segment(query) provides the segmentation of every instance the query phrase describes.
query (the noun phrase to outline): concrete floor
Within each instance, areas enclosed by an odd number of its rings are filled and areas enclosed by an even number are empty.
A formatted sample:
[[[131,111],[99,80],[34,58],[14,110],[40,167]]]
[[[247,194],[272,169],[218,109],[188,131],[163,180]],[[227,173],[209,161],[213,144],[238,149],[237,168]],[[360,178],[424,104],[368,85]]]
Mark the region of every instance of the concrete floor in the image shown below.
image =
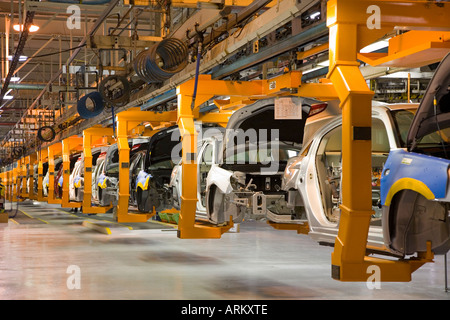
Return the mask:
[[[112,215],[84,216],[71,213],[57,205],[37,204],[28,201],[20,204],[20,212],[0,227],[0,299],[7,300],[24,299],[105,300],[118,299],[217,300],[339,299],[351,300],[360,299],[450,299],[450,293],[444,291],[444,256],[437,256],[434,264],[427,264],[413,274],[413,280],[408,283],[381,283],[381,289],[369,289],[365,283],[345,283],[332,280],[330,274],[330,259],[332,248],[320,246],[304,235],[298,235],[292,231],[278,231],[262,222],[247,222],[240,224],[240,233],[225,233],[221,239],[193,240],[177,239],[174,227],[155,222],[125,226],[109,222]],[[74,277],[78,274],[80,287],[72,287],[77,284]],[[70,266],[74,266],[79,273],[70,273]]]

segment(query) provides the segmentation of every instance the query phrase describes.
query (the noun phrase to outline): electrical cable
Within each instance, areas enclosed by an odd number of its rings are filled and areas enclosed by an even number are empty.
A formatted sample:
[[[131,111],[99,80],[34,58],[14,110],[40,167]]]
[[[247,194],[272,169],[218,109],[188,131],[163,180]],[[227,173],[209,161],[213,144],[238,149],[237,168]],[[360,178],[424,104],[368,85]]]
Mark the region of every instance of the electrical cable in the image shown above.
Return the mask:
[[[77,49],[82,48],[86,46],[86,44],[83,44],[81,45],[67,49],[66,49],[59,51],[45,54],[37,55],[32,57],[33,59],[36,58],[44,57],[53,55],[62,53],[71,51]]]
[[[445,158],[447,159],[447,153],[444,141],[443,137],[442,139],[441,131],[437,117],[437,107],[436,96],[434,96],[433,100],[434,114],[437,128],[439,133],[439,138],[440,136],[441,143],[444,153]]]

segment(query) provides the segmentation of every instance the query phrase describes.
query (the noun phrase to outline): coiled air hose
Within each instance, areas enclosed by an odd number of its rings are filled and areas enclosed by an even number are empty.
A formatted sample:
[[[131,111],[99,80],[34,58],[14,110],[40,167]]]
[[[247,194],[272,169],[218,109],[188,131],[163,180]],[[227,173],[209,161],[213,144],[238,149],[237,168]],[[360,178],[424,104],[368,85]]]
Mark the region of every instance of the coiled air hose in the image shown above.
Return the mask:
[[[153,83],[162,82],[168,79],[186,67],[188,59],[188,49],[185,43],[179,39],[171,38],[167,38],[150,48],[139,53],[134,62],[134,70],[140,78],[149,83]]]

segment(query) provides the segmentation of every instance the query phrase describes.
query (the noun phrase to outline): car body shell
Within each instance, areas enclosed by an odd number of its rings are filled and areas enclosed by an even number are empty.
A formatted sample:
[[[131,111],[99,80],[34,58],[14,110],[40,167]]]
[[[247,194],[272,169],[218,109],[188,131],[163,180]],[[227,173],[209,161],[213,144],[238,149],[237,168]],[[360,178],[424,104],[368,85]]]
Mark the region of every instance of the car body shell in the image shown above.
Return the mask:
[[[75,165],[70,177],[70,186],[69,193],[71,201],[82,202],[84,194],[84,168],[85,164],[84,157],[83,152]],[[96,168],[98,164],[99,158],[103,160],[106,156],[107,146],[103,147],[99,147],[93,148],[91,152],[92,156],[92,181],[91,188],[92,192],[96,190],[96,186],[94,189],[96,178]]]
[[[117,143],[109,146],[105,159],[101,165],[101,171],[98,176],[95,184],[97,188],[97,192],[95,194],[98,200],[97,201],[100,206],[116,205],[118,200],[119,167],[119,152]],[[130,138],[128,141],[130,149],[130,160],[137,151],[145,149],[149,139],[148,137],[138,137],[136,138]]]
[[[293,223],[302,223],[307,222],[309,226],[309,235],[316,241],[322,244],[333,245],[339,229],[339,219],[340,189],[337,190],[334,207],[337,218],[331,220],[325,211],[324,186],[332,184],[328,181],[320,181],[317,157],[320,155],[321,142],[328,134],[342,127],[342,115],[333,115],[318,120],[312,119],[306,124],[316,128],[310,136],[303,138],[307,142],[298,156],[290,160],[286,168],[283,179],[283,189],[289,193],[288,201],[292,207],[302,207],[304,211],[304,219],[295,220],[289,219],[281,220],[269,215],[268,219],[274,222]],[[391,110],[409,110],[413,111],[417,109],[417,104],[399,104],[391,105],[379,103],[375,103],[372,107],[372,120],[384,124],[386,131],[387,144],[381,154],[372,153],[373,166],[378,165],[378,170],[383,168],[383,159],[387,157],[389,151],[401,148],[396,127],[392,120]],[[383,232],[380,222],[379,204],[375,200],[373,206],[375,213],[374,223],[369,227],[368,245],[379,250],[384,250],[384,241]],[[333,163],[329,163],[331,171],[335,171],[336,184],[340,185],[340,159],[336,156]],[[373,186],[373,200],[380,197],[379,182],[377,187]],[[381,161],[373,157],[380,157]]]

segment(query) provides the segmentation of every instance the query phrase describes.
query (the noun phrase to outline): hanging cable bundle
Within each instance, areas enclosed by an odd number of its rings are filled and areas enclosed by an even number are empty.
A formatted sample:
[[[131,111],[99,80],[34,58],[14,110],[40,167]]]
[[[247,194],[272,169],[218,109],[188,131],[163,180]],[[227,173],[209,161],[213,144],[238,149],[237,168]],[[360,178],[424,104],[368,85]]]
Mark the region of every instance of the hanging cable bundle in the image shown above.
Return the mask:
[[[134,62],[134,69],[137,75],[142,79],[148,82],[162,82],[168,79],[178,72],[182,70],[186,67],[188,58],[188,49],[185,43],[180,40],[172,38],[168,38],[163,40],[149,49],[139,53]]]

